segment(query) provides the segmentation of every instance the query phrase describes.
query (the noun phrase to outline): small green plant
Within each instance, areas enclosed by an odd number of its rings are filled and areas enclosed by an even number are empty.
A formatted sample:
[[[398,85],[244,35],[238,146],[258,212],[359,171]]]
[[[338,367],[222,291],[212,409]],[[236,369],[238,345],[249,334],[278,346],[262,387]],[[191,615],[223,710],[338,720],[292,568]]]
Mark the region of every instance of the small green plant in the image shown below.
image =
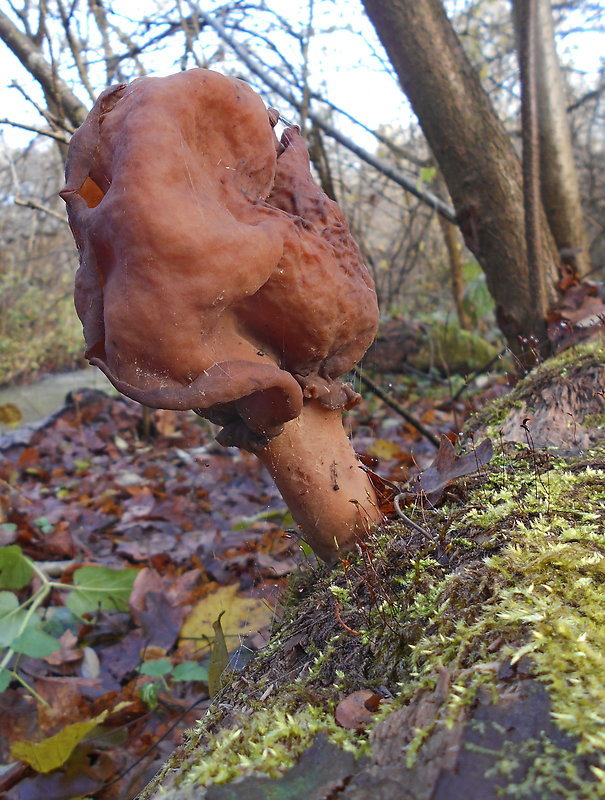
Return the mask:
[[[158,695],[162,686],[169,692],[173,683],[183,682],[201,682],[208,683],[209,677],[209,667],[196,661],[185,661],[175,665],[167,658],[146,660],[139,666],[138,672],[142,675],[158,679],[145,683],[140,690],[140,697],[150,710],[158,706]]]
[[[12,680],[16,680],[42,703],[47,704],[24,679],[19,672],[19,663],[22,656],[33,658],[43,658],[60,649],[62,642],[48,631],[53,630],[52,619],[44,619],[44,603],[53,588],[68,592],[65,603],[73,620],[103,609],[127,610],[127,604],[138,569],[131,568],[118,570],[97,566],[87,566],[74,571],[72,585],[50,580],[35,562],[25,556],[18,544],[0,548],[0,693],[8,687]],[[27,599],[21,601],[17,593],[26,588],[35,576],[40,584]]]

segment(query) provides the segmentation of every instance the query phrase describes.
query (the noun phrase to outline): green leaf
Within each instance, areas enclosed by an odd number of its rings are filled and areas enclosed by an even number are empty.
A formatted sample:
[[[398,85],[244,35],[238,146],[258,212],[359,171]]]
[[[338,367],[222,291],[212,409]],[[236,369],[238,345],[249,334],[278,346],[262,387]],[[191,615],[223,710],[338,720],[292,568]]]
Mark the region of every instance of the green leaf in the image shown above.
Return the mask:
[[[434,178],[437,172],[436,166],[431,166],[421,168],[419,175],[419,184],[430,183]]]
[[[138,670],[141,674],[153,677],[161,677],[171,672],[172,668],[171,662],[165,658],[160,659],[149,660],[139,666]]]
[[[132,589],[133,584],[139,570],[134,568],[119,570],[98,566],[89,566],[76,569],[73,575],[74,589],[68,596],[66,600],[66,605],[78,618],[88,613],[94,613],[99,609],[123,611],[128,611],[128,602]]]
[[[240,521],[236,523],[232,526],[232,530],[236,531],[246,529],[251,527],[257,522],[272,522],[279,523],[283,528],[291,527],[295,525],[291,512],[286,508],[279,509],[270,509],[251,516],[243,516]]]
[[[30,765],[36,771],[40,773],[48,773],[66,763],[76,747],[84,740],[87,735],[103,721],[109,712],[105,711],[93,719],[68,725],[56,734],[39,742],[21,741],[15,742],[11,747],[11,756]]]
[[[6,523],[0,524],[0,532],[6,534],[11,534],[16,532],[18,527],[15,523],[10,523]]]
[[[19,608],[19,601],[17,597],[13,592],[5,591],[0,591],[0,620],[4,617],[13,613],[17,609]]]
[[[5,591],[0,591],[0,647],[10,647],[19,633],[27,613],[25,609],[21,608],[17,597],[14,593]]]
[[[0,693],[4,691],[8,687],[10,683],[12,678],[12,673],[8,670],[0,667]]]
[[[64,606],[59,606],[46,609],[44,624],[44,628],[47,633],[58,638],[67,630],[77,635],[79,627],[81,624],[80,620],[76,617],[70,609]]]
[[[41,630],[39,630],[32,626],[28,626],[11,644],[11,648],[16,652],[21,653],[32,658],[43,658],[61,649],[61,643],[55,638]]]
[[[38,526],[43,534],[48,534],[52,532],[54,528],[53,524],[45,517],[43,516],[34,520],[34,524]]]
[[[34,571],[29,560],[24,556],[20,547],[16,545],[10,545],[5,547],[0,548],[0,588],[5,589],[20,589],[28,584]]]
[[[158,695],[160,687],[160,683],[150,682],[142,686],[139,693],[142,700],[151,711],[158,706]]]
[[[305,557],[310,559],[314,553],[313,549],[303,540],[300,539],[299,546]]]
[[[186,661],[174,667],[171,677],[172,681],[198,681],[207,682],[209,670],[207,666],[203,666],[195,661]]]

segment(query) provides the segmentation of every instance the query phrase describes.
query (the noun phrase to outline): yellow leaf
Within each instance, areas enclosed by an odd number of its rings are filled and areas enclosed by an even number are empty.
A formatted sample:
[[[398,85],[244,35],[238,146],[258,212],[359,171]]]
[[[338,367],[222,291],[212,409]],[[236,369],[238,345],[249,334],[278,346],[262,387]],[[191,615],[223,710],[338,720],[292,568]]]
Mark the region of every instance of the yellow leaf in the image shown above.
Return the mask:
[[[74,750],[97,725],[101,724],[110,712],[106,710],[96,717],[90,720],[75,723],[68,725],[56,734],[38,742],[31,742],[26,740],[15,742],[11,747],[11,756],[30,765],[36,772],[47,773],[60,767],[67,762]]]
[[[239,646],[241,638],[261,629],[270,623],[273,617],[273,612],[262,599],[244,597],[238,594],[239,584],[232,584],[220,588],[198,602],[186,619],[180,632],[180,645],[186,645],[188,641],[196,650],[208,649],[215,638],[214,623],[222,612],[221,624],[228,652],[233,651]]]
[[[383,460],[390,460],[402,456],[402,451],[399,445],[393,442],[378,438],[366,449],[366,453],[371,456]]]
[[[0,405],[0,423],[9,426],[16,426],[22,421],[23,415],[18,406],[12,403],[8,403]]]
[[[213,625],[215,635],[208,670],[208,689],[210,698],[214,698],[229,681],[227,672],[229,665],[229,657],[225,638],[221,623],[221,618],[225,612],[221,612]]]

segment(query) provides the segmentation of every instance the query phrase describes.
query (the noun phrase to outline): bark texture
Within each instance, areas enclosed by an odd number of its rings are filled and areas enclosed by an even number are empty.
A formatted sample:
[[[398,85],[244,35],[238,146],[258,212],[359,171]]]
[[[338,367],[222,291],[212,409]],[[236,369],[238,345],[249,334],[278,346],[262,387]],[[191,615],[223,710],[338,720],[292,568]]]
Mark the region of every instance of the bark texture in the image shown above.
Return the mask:
[[[473,326],[472,321],[464,305],[464,280],[462,266],[461,247],[456,237],[456,230],[454,225],[443,218],[439,216],[439,221],[448,255],[453,298],[455,305],[460,327],[465,330],[472,330]]]
[[[567,101],[562,71],[555,47],[554,26],[550,0],[536,0],[537,33],[535,42],[537,103],[540,151],[541,194],[549,225],[564,261],[573,264],[580,276],[587,274],[590,268],[590,264],[584,220],[580,197],[579,181],[573,153],[570,126],[566,113]]]
[[[540,307],[546,305],[546,294],[545,277],[540,267],[541,241],[542,237],[541,222],[540,172],[536,75],[536,62],[535,53],[537,17],[536,0],[516,0],[514,5],[518,32],[518,54],[521,89],[522,159],[525,235],[530,284],[530,288]]]
[[[476,256],[486,274],[489,289],[499,309],[501,325],[511,348],[518,353],[522,350],[519,337],[533,336],[540,341],[545,340],[545,317],[548,305],[554,301],[557,257],[555,246],[544,222],[538,267],[544,276],[545,296],[536,298],[529,272],[524,234],[523,199],[521,165],[512,145],[438,0],[421,0],[411,3],[401,0],[363,0],[366,10],[398,75],[446,181],[467,246]]]

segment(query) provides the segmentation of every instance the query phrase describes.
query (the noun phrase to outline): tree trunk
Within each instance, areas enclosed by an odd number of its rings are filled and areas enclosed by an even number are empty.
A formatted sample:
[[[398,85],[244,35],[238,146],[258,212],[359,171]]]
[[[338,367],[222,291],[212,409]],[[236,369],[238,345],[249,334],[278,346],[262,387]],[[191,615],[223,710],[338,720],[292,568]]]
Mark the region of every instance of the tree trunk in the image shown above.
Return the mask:
[[[439,215],[439,220],[448,256],[453,297],[459,322],[461,328],[469,331],[473,329],[472,321],[464,305],[464,281],[462,267],[461,247],[457,239],[455,226]]]
[[[540,153],[541,194],[549,225],[564,262],[572,264],[580,277],[589,273],[590,266],[583,212],[581,207],[579,181],[573,153],[570,129],[566,113],[567,101],[562,71],[555,47],[554,26],[550,0],[536,0],[537,11],[536,62],[536,79]]]
[[[544,220],[542,224],[543,233],[537,269],[541,270],[546,291],[545,297],[536,297],[531,287],[524,232],[522,179],[520,162],[508,137],[438,0],[363,0],[367,12],[398,75],[446,181],[467,246],[476,256],[486,274],[487,285],[497,305],[501,327],[513,352],[523,354],[520,337],[533,337],[540,342],[546,342],[546,311],[556,297],[556,248]]]
[[[514,0],[515,17],[518,21],[518,44],[517,48],[521,94],[522,154],[523,192],[526,252],[529,270],[530,289],[540,308],[546,303],[546,294],[545,276],[540,268],[543,228],[542,222],[543,214],[540,192],[540,172],[535,52],[537,19],[536,0]]]

